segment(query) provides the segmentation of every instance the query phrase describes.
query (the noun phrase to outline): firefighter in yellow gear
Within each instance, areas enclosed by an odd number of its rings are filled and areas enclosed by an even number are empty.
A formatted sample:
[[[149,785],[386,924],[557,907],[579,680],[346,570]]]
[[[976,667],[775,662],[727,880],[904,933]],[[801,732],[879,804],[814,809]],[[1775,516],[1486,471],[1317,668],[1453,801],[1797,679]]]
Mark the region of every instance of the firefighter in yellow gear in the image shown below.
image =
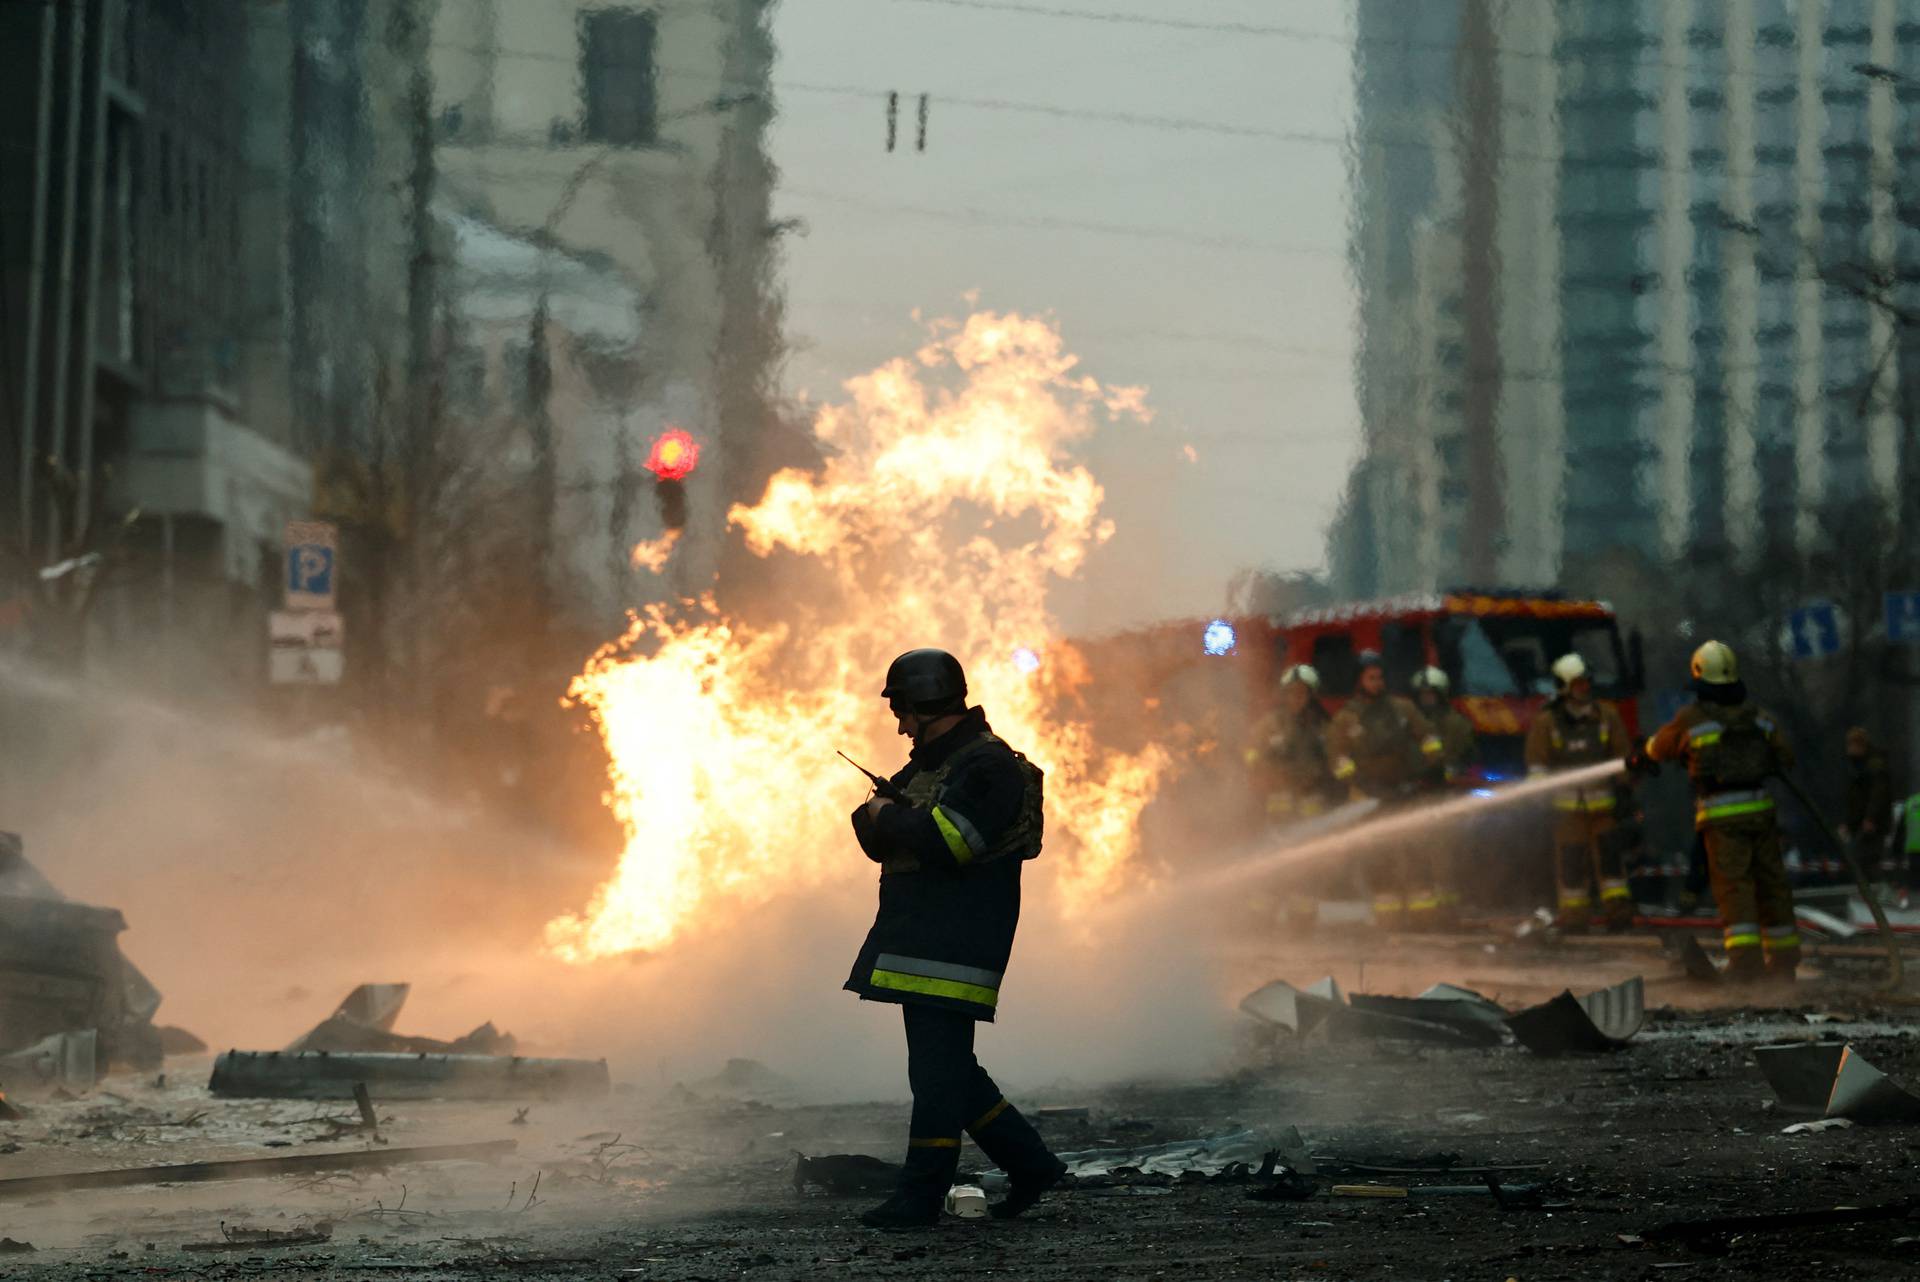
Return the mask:
[[[1554,831],[1557,884],[1556,924],[1565,932],[1584,932],[1592,919],[1596,885],[1602,914],[1609,928],[1620,929],[1631,924],[1635,908],[1624,867],[1623,835],[1617,813],[1632,803],[1624,780],[1609,779],[1557,792],[1550,801],[1557,815]],[[1594,698],[1588,667],[1579,654],[1569,653],[1551,665],[1557,692],[1530,724],[1523,754],[1530,775],[1625,759],[1633,747],[1619,712]]]
[[[1594,890],[1599,889],[1599,907],[1610,929],[1621,929],[1634,922],[1634,892],[1627,888],[1618,812],[1633,799],[1624,792],[1624,780],[1605,779],[1553,794],[1553,852],[1559,899],[1552,918],[1562,931],[1583,932],[1594,917]],[[1623,760],[1633,747],[1616,706],[1594,699],[1594,680],[1579,654],[1562,654],[1552,662],[1554,695],[1526,729],[1526,772],[1534,775]]]
[[[1301,664],[1287,667],[1280,675],[1278,706],[1257,724],[1243,756],[1258,789],[1263,793],[1266,818],[1275,825],[1286,825],[1317,817],[1337,803],[1341,790],[1333,777],[1326,740],[1330,718],[1319,700],[1320,678],[1313,666]],[[1325,875],[1302,869],[1289,870],[1278,907],[1262,897],[1254,906],[1255,912],[1270,919],[1276,911],[1283,911],[1288,924],[1297,931],[1310,931],[1318,922],[1320,901],[1329,888]]]
[[[1387,692],[1383,663],[1377,652],[1365,651],[1360,654],[1357,690],[1334,718],[1327,737],[1335,779],[1349,787],[1355,795],[1376,799],[1385,807],[1400,804],[1416,793],[1425,774],[1442,760],[1443,742],[1411,700]],[[1375,921],[1387,927],[1432,926],[1438,915],[1439,901],[1433,875],[1431,850],[1386,848],[1366,860]]]
[[[1303,664],[1287,667],[1280,676],[1278,706],[1256,725],[1244,758],[1264,792],[1267,818],[1282,823],[1316,816],[1328,809],[1338,796],[1328,756],[1326,739],[1330,718],[1317,698],[1321,680],[1313,666]]]
[[[1791,892],[1784,864],[1774,802],[1764,785],[1768,777],[1792,765],[1791,747],[1773,719],[1749,699],[1732,650],[1720,641],[1707,641],[1693,655],[1691,666],[1694,699],[1648,739],[1629,761],[1635,767],[1659,761],[1684,761],[1695,791],[1695,824],[1704,841],[1713,891],[1722,917],[1729,978],[1746,981],[1767,975],[1791,981],[1797,969],[1801,949]]]
[[[1468,774],[1477,748],[1473,723],[1449,702],[1450,680],[1444,670],[1431,665],[1414,674],[1411,682],[1415,704],[1441,741],[1440,759],[1428,768],[1424,780],[1430,792],[1443,792]],[[1430,878],[1435,888],[1437,924],[1444,928],[1457,924],[1461,897],[1459,892],[1466,866],[1455,829],[1441,829],[1436,835]]]

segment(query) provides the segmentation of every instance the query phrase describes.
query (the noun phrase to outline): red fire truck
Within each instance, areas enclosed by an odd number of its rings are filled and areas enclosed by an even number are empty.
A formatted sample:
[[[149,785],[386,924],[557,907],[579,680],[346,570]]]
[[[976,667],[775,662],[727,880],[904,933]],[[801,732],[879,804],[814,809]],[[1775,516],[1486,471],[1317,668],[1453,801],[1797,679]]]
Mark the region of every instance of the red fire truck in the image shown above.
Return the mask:
[[[1585,658],[1598,696],[1617,705],[1631,732],[1638,734],[1637,697],[1643,685],[1638,634],[1624,636],[1610,605],[1551,592],[1460,589],[1297,611],[1283,618],[1230,617],[1165,624],[1077,646],[1098,690],[1122,691],[1146,701],[1133,729],[1152,736],[1168,725],[1206,726],[1208,736],[1232,740],[1274,705],[1279,674],[1290,664],[1309,663],[1319,672],[1324,705],[1333,712],[1352,694],[1362,650],[1381,653],[1390,690],[1408,694],[1412,675],[1422,667],[1438,666],[1449,676],[1454,704],[1474,723],[1485,775],[1498,779],[1522,773],[1521,752],[1526,727],[1553,693],[1551,662],[1569,652]]]
[[[1563,654],[1578,653],[1586,662],[1598,697],[1616,704],[1631,734],[1638,734],[1637,697],[1644,684],[1639,634],[1622,637],[1614,611],[1605,602],[1572,598],[1556,593],[1465,589],[1296,612],[1269,633],[1272,657],[1263,665],[1309,663],[1320,673],[1322,698],[1334,709],[1353,691],[1359,651],[1375,650],[1383,657],[1389,689],[1406,694],[1412,675],[1423,666],[1437,666],[1448,674],[1455,706],[1474,723],[1482,767],[1490,779],[1522,774],[1521,751],[1526,727],[1555,691],[1550,665]]]
[[[1353,692],[1362,650],[1381,653],[1390,690],[1409,694],[1412,674],[1429,665],[1448,673],[1454,703],[1476,726],[1478,780],[1492,782],[1524,775],[1522,752],[1526,727],[1554,693],[1550,665],[1562,655],[1576,652],[1585,659],[1598,696],[1617,705],[1631,733],[1638,734],[1643,668],[1638,635],[1623,635],[1614,612],[1607,603],[1540,591],[1460,589],[1297,611],[1276,621],[1262,616],[1179,621],[1073,646],[1074,680],[1063,683],[1082,706],[1071,712],[1095,722],[1103,739],[1122,749],[1157,740],[1196,768],[1166,782],[1162,799],[1188,817],[1200,811],[1221,841],[1258,820],[1257,800],[1243,782],[1237,801],[1212,785],[1243,778],[1238,755],[1257,721],[1276,704],[1278,675],[1290,664],[1309,663],[1319,672],[1324,706],[1335,711]],[[1502,810],[1478,833],[1488,883],[1508,889],[1520,907],[1550,892],[1545,811]],[[1484,884],[1475,898],[1490,899]]]

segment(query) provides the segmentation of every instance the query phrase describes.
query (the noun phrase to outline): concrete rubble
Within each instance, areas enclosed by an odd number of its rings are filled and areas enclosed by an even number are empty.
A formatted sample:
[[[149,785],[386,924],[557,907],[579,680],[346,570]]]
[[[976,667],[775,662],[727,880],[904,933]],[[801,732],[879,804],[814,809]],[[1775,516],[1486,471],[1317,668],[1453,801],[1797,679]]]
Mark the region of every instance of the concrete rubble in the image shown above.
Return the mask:
[[[153,1023],[162,995],[121,952],[117,940],[128,924],[117,909],[78,904],[67,900],[27,858],[19,835],[0,831],[0,1084],[11,1090],[31,1085],[89,1085],[111,1065],[148,1069],[159,1067],[164,1053],[161,1034]]]

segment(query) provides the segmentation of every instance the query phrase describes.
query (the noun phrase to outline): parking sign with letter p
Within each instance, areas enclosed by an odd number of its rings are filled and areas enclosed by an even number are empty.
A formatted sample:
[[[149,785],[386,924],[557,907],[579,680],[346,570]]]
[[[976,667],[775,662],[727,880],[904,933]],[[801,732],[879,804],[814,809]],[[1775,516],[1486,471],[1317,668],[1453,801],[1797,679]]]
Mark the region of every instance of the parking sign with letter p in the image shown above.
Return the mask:
[[[332,523],[312,521],[289,521],[286,530],[286,576],[285,607],[289,610],[332,610],[335,599],[337,544],[337,529]]]

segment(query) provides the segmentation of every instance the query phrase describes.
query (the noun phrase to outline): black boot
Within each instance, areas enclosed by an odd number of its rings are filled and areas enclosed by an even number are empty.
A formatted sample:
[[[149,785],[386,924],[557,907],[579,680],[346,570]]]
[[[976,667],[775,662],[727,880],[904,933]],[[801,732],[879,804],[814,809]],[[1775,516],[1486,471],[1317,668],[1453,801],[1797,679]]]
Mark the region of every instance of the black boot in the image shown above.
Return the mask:
[[[939,1222],[958,1164],[960,1151],[957,1138],[950,1145],[926,1146],[917,1143],[911,1146],[894,1192],[888,1199],[861,1215],[861,1223],[873,1229],[900,1230],[932,1227]]]
[[[968,1128],[978,1146],[1009,1178],[1009,1195],[989,1209],[995,1219],[1015,1218],[1032,1207],[1067,1174],[1067,1167],[1050,1151],[1036,1129],[1012,1106],[1003,1100],[983,1119]]]

